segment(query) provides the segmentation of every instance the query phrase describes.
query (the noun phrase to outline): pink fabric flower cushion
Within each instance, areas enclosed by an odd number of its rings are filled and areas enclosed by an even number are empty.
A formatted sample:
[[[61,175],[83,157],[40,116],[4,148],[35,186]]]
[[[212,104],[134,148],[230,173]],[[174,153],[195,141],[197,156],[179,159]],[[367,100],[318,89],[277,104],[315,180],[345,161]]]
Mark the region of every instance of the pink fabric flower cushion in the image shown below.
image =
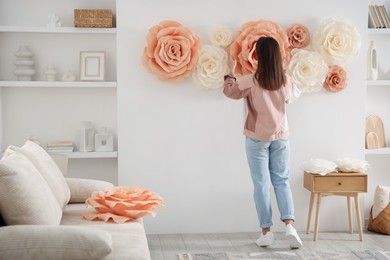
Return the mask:
[[[136,187],[115,186],[105,191],[96,191],[92,193],[91,197],[87,199],[85,203],[95,208],[97,212],[90,212],[82,214],[82,217],[88,220],[102,220],[106,222],[112,221],[116,223],[121,223],[143,217],[148,214],[150,214],[154,217],[156,215],[156,211],[159,207],[164,206],[164,201],[160,196],[149,190]]]

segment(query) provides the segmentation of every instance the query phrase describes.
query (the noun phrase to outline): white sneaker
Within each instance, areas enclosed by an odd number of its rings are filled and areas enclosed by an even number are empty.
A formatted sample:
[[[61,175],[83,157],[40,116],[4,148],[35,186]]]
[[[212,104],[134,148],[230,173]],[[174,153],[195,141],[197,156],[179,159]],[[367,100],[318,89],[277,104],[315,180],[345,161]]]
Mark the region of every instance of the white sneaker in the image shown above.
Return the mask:
[[[266,233],[266,235],[263,235],[261,232],[261,236],[256,240],[256,244],[261,247],[265,247],[273,244],[274,242],[274,238],[273,233],[269,231],[269,232]]]
[[[302,242],[296,230],[291,224],[287,224],[286,227],[286,235],[285,235],[287,240],[288,240],[290,244],[290,248],[295,249],[299,248],[302,246]]]

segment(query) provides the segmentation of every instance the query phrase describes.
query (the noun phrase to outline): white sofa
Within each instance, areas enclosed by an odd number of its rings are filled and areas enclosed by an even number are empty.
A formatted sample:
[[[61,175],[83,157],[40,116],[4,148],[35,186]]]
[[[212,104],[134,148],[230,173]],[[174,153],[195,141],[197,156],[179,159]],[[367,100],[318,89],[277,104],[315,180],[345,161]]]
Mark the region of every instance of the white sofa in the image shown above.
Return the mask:
[[[3,220],[7,225],[0,227],[0,259],[51,259],[122,259],[147,260],[151,258],[142,219],[132,221],[121,224],[108,223],[101,221],[89,221],[82,218],[81,214],[95,209],[84,205],[85,199],[91,195],[92,191],[105,189],[114,186],[110,182],[94,180],[64,178],[60,168],[66,168],[66,161],[58,160],[58,164],[38,145],[28,140],[22,147],[9,146],[0,162],[0,212]]]

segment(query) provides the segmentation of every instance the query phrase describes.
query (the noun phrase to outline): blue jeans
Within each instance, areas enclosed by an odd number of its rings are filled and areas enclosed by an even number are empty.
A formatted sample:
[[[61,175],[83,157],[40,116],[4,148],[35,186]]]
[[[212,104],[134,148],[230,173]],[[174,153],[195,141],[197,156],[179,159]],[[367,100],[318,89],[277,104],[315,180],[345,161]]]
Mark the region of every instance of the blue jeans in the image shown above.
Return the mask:
[[[290,148],[288,139],[283,139],[272,141],[259,141],[246,136],[246,152],[254,188],[254,197],[257,213],[261,228],[271,227],[273,225],[272,220],[272,212],[270,194],[270,183],[272,183],[276,197],[278,207],[281,215],[280,219],[283,221],[287,219],[291,219],[294,220],[294,208],[291,190],[289,183],[289,152]]]

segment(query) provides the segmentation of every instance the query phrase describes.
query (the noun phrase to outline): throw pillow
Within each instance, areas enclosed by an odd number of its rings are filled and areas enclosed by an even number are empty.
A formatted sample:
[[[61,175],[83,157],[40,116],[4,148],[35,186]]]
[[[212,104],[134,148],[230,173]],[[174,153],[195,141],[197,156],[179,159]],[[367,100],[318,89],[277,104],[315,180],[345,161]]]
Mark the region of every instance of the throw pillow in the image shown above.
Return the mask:
[[[372,209],[372,216],[374,219],[386,208],[390,201],[390,187],[382,186],[383,185],[378,185],[376,188],[374,197],[374,201]]]
[[[112,235],[105,231],[88,227],[58,226],[30,225],[24,225],[22,226],[8,226],[0,228],[0,245],[1,259],[38,259],[42,260],[63,259],[100,259],[111,253],[112,249]]]
[[[3,157],[0,161],[0,212],[5,222],[9,225],[26,224],[36,224],[59,225],[62,217],[62,210],[52,191],[46,182],[30,160],[20,153],[10,148],[7,148]]]
[[[71,197],[69,202],[72,203],[85,203],[86,199],[89,198],[94,191],[103,191],[108,189],[114,186],[112,183],[104,181],[87,179],[71,178],[65,178],[71,192]]]
[[[68,186],[61,171],[50,155],[39,145],[34,142],[27,140],[23,146],[19,148],[14,146],[14,149],[24,154],[33,164],[35,166],[46,181],[53,192],[59,203],[62,208],[69,202],[70,196],[70,191]]]

